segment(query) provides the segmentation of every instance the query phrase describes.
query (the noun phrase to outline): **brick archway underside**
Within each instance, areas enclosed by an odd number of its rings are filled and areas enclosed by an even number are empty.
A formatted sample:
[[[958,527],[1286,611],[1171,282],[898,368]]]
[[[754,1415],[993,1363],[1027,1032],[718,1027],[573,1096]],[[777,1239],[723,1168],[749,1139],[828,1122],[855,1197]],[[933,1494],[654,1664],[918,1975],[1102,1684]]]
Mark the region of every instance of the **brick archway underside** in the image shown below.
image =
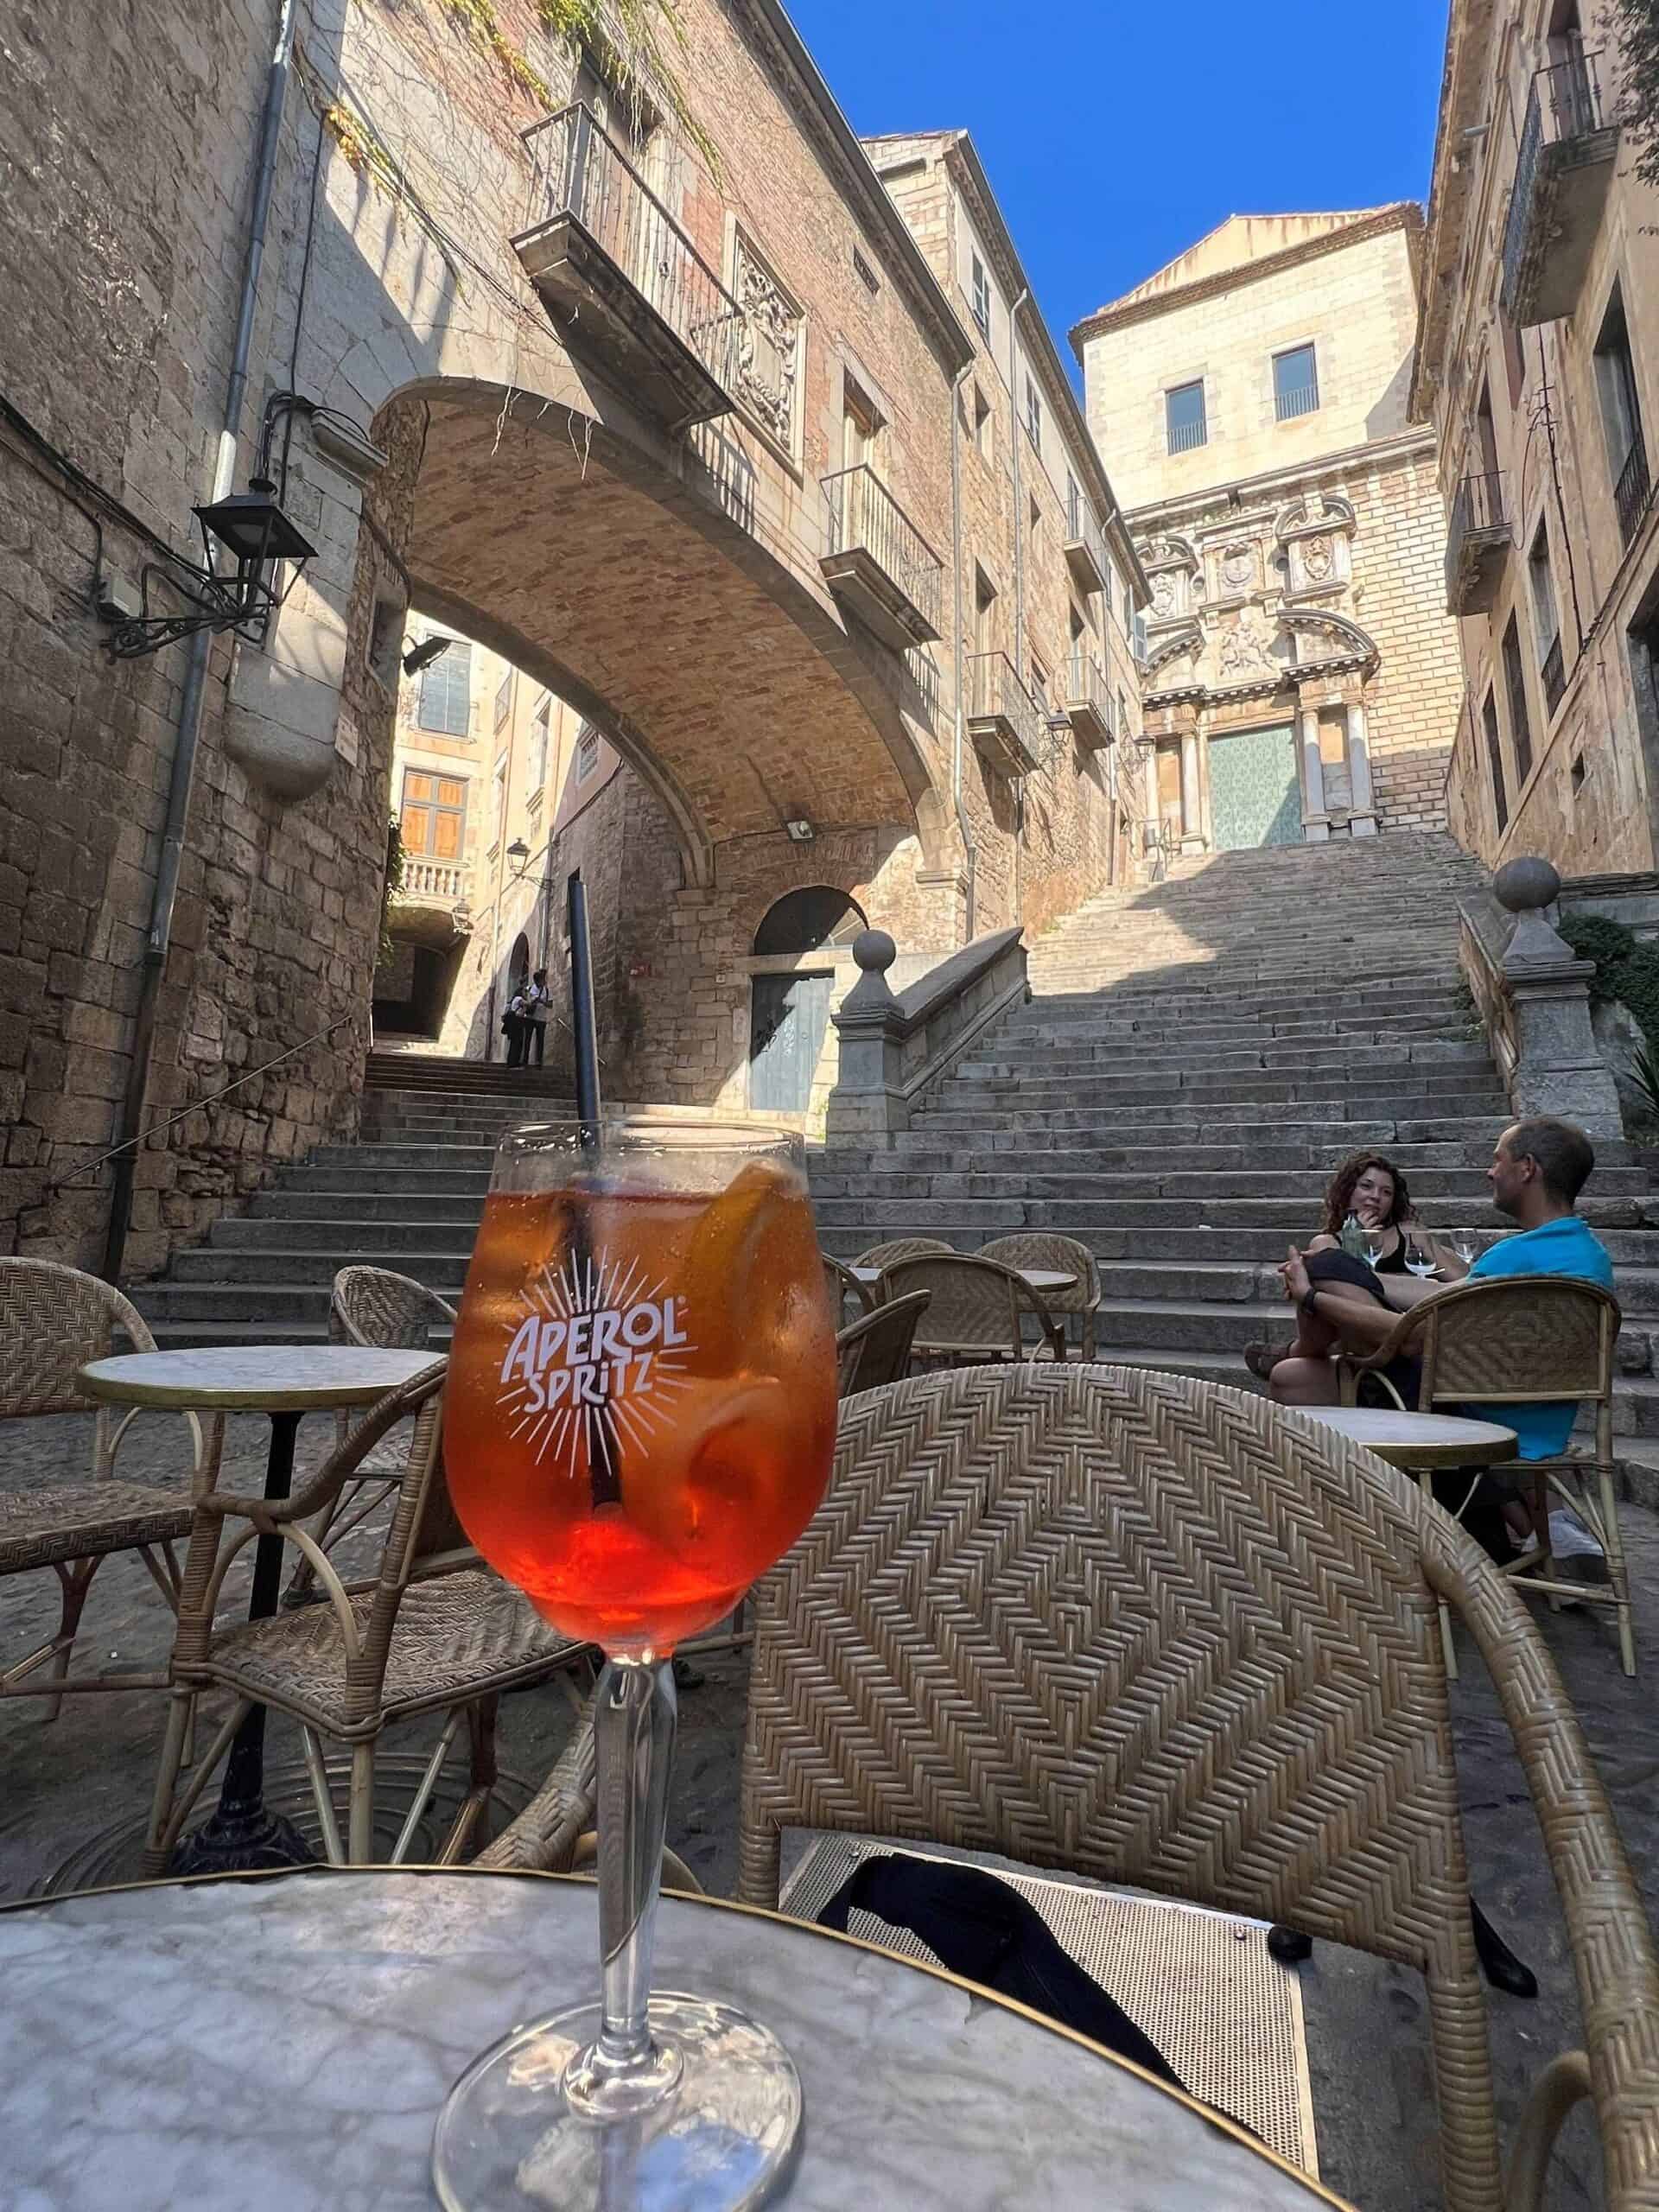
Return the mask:
[[[705,499],[561,404],[538,411],[521,399],[515,416],[465,400],[431,399],[405,551],[418,607],[449,620],[550,685],[597,725],[664,801],[680,831],[690,880],[709,880],[714,849],[729,840],[780,831],[785,819],[803,815],[824,830],[892,824],[912,830],[926,776],[912,747],[886,734],[866,702],[875,686],[860,656],[810,590]]]

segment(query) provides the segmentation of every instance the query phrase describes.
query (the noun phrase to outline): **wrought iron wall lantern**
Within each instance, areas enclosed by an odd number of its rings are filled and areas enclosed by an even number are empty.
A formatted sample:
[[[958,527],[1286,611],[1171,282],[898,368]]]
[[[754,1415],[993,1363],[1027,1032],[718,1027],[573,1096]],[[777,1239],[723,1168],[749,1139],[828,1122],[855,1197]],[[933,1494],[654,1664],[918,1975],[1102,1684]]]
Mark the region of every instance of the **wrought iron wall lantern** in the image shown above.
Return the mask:
[[[519,837],[515,839],[506,847],[505,856],[512,868],[515,881],[522,880],[531,857],[531,851],[526,842]]]
[[[264,626],[280,605],[299,569],[316,550],[282,510],[270,479],[253,477],[246,491],[194,508],[202,535],[204,557],[200,568],[181,561],[177,575],[147,563],[141,578],[141,611],[119,620],[111,632],[109,648],[117,658],[140,658],[194,632],[231,631],[250,642],[257,642]],[[165,615],[149,613],[149,596],[151,576],[162,576],[188,603],[185,610]],[[275,588],[276,564],[289,563],[291,576],[280,597]],[[221,550],[235,560],[234,572],[220,573],[216,565]]]

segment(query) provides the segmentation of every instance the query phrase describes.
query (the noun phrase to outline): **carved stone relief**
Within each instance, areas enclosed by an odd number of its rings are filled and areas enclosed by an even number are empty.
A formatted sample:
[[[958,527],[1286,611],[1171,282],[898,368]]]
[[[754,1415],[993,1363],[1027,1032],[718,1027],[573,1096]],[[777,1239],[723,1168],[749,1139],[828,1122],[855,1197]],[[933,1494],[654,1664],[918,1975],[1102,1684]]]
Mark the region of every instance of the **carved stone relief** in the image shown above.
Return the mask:
[[[732,288],[741,312],[735,366],[735,397],[791,455],[798,451],[798,390],[804,315],[740,226],[735,231]]]
[[[1274,631],[1262,610],[1254,605],[1243,607],[1233,622],[1219,632],[1217,652],[1217,680],[1223,683],[1243,681],[1279,669],[1273,650]]]

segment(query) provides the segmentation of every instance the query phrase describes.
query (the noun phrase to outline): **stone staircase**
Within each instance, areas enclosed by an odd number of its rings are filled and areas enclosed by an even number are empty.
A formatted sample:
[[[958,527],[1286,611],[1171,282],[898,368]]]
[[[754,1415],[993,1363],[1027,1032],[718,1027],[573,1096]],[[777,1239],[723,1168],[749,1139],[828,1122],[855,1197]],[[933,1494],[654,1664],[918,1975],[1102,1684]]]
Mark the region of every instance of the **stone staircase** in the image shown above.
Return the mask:
[[[1313,1231],[1328,1173],[1347,1151],[1373,1144],[1399,1161],[1427,1224],[1499,1230],[1483,1173],[1508,1116],[1504,1096],[1459,975],[1456,897],[1481,880],[1478,868],[1446,837],[1400,835],[1364,841],[1220,855],[1179,863],[1163,883],[1096,898],[1032,948],[1032,1001],[982,1038],[889,1153],[835,1147],[815,1162],[812,1184],[823,1243],[843,1257],[899,1234],[934,1234],[968,1251],[1014,1228],[1052,1228],[1078,1237],[1098,1255],[1104,1295],[1097,1328],[1102,1357],[1245,1384],[1245,1343],[1289,1331],[1274,1264]],[[1625,1313],[1618,1422],[1637,1457],[1659,1457],[1659,1385],[1652,1375],[1659,1315],[1659,1202],[1626,1145],[1604,1143],[1583,1209],[1613,1254]]]
[[[521,1122],[570,1115],[575,1104],[554,1083],[533,1071],[399,1054],[370,1057],[359,1142],[322,1146],[253,1198],[245,1212],[219,1217],[202,1246],[175,1254],[165,1278],[137,1288],[134,1298],[162,1346],[326,1341],[330,1287],[337,1268],[355,1262],[385,1266],[425,1282],[454,1302],[460,1295],[487,1186],[493,1148],[504,1129]]]

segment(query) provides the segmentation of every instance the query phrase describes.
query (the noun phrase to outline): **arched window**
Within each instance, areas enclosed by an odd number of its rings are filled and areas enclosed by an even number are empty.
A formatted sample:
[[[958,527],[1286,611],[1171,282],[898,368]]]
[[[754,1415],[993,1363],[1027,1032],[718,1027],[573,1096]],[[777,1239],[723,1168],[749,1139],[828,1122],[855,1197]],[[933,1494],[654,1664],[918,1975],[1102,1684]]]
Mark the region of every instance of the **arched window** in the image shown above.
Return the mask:
[[[516,991],[528,982],[530,976],[530,950],[527,938],[521,932],[517,938],[512,950],[509,963],[509,978],[510,988]]]
[[[792,891],[776,901],[763,918],[753,944],[755,956],[805,953],[827,946],[846,946],[868,926],[859,906],[843,891],[817,885]]]

